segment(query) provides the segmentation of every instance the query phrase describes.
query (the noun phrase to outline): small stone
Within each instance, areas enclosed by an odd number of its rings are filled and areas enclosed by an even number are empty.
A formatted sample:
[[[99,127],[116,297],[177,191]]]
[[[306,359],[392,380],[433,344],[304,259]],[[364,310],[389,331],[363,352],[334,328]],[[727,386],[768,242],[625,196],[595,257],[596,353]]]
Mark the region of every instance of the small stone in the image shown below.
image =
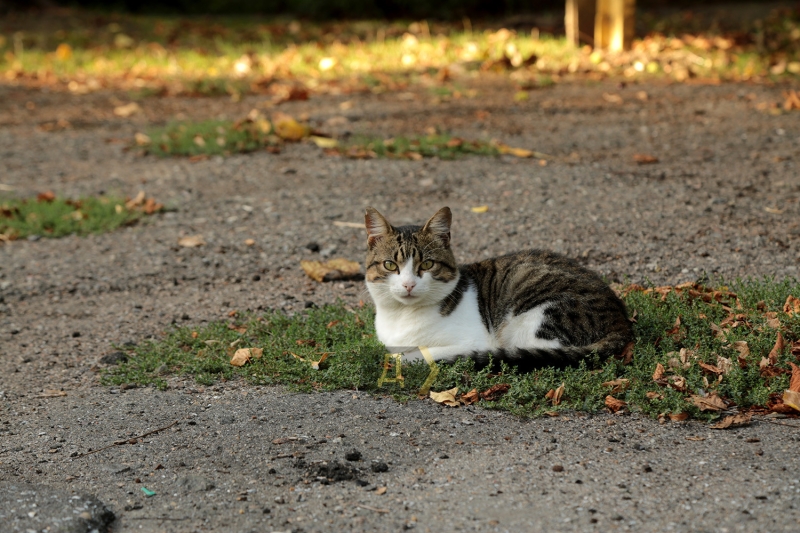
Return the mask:
[[[31,242],[35,242],[41,239],[41,236],[34,234],[27,236],[27,240]]]
[[[190,320],[190,316],[186,313],[183,313],[181,317],[182,320]]]
[[[260,275],[256,274],[251,277],[252,281],[256,281],[256,282],[261,280],[261,279]]]
[[[98,361],[102,364],[111,365],[117,365],[125,362],[128,360],[128,356],[123,352],[117,351],[105,355]]]
[[[285,502],[285,500],[283,496],[278,496],[273,500],[278,504],[284,504]]]
[[[304,304],[304,308],[306,309],[317,308],[318,306],[312,301],[305,301]]]
[[[269,514],[271,513],[271,509],[267,507],[265,507],[262,511],[263,514]]]
[[[345,454],[345,459],[348,461],[357,461],[361,460],[362,456],[361,452],[357,450],[353,449]]]
[[[385,462],[379,461],[371,464],[371,469],[372,471],[377,473],[386,472],[389,470],[388,466]]]
[[[314,252],[319,252],[321,248],[319,244],[315,242],[310,242],[305,246],[309,251]]]
[[[562,472],[564,471],[564,467],[562,465],[558,464],[554,465],[553,464],[552,471],[557,472]]]
[[[647,473],[648,473],[652,472],[652,468],[649,464],[645,464],[643,467],[643,471]]]
[[[439,459],[448,459],[449,457],[450,456],[445,453],[443,453],[439,455]]]
[[[81,336],[81,333],[79,331],[74,331],[71,335],[73,338],[77,338]]]

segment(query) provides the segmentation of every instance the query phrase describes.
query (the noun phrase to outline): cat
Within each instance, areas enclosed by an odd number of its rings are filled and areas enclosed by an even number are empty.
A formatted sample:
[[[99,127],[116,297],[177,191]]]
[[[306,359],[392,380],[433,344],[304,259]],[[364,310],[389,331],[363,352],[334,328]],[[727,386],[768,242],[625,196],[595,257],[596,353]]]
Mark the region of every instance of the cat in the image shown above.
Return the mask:
[[[502,360],[526,370],[548,366],[562,367],[573,366],[597,356],[600,360],[620,355],[633,338],[632,327],[624,304],[599,275],[564,256],[544,250],[522,251],[458,267],[451,246],[451,210],[444,206],[422,226],[392,226],[376,209],[367,207],[365,217],[367,231],[366,284],[376,309],[375,326],[378,339],[388,347],[427,347],[428,357],[440,362],[452,362],[459,358],[471,358],[481,365]]]

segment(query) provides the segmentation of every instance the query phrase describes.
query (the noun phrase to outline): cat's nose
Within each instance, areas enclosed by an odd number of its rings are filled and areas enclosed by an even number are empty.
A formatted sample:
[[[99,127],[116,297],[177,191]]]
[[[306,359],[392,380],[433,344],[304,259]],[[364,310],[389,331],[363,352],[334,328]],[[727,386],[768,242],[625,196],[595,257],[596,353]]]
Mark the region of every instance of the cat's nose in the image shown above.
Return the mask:
[[[403,287],[406,288],[407,292],[410,294],[416,285],[415,281],[411,280],[402,283]]]

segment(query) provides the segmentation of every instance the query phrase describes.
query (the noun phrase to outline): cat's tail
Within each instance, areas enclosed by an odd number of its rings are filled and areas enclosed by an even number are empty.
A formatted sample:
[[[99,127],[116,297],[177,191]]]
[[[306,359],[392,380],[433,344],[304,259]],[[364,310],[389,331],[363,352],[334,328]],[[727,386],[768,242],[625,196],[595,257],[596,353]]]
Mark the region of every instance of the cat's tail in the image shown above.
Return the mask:
[[[489,364],[490,355],[493,364],[498,365],[500,361],[504,361],[516,367],[523,372],[548,366],[563,368],[571,366],[578,366],[583,360],[589,365],[600,363],[613,356],[618,357],[622,356],[627,346],[632,340],[632,335],[628,332],[612,332],[602,339],[594,343],[583,346],[565,346],[557,348],[538,349],[518,349],[508,350],[504,349],[496,350],[491,353],[472,357],[480,364]]]

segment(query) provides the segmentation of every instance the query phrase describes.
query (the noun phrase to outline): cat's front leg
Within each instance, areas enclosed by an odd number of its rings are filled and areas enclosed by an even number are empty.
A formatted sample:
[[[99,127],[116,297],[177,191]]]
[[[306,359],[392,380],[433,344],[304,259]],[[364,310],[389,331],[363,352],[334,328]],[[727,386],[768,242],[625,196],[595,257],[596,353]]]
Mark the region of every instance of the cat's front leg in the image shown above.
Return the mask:
[[[402,353],[402,359],[403,363],[413,363],[418,361],[437,362],[441,362],[446,363],[453,362],[459,358],[467,356],[477,350],[468,346],[452,345],[454,346],[442,346],[428,347],[424,346],[406,347],[400,347],[386,346],[391,353]]]

